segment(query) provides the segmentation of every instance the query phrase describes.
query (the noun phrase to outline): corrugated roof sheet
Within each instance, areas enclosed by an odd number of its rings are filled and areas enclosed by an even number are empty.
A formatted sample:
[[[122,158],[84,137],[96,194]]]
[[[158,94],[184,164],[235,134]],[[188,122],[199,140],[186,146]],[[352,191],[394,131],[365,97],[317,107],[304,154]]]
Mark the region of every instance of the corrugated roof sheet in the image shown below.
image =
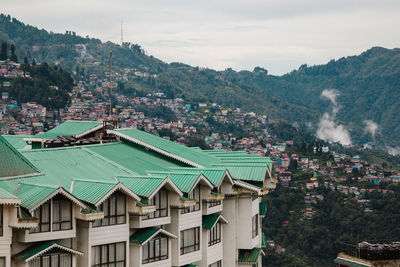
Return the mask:
[[[159,188],[159,187],[163,182],[165,180],[166,176],[163,177],[143,176],[120,177],[120,176],[116,178],[120,181],[131,190],[138,195],[142,197],[147,197],[151,196],[154,191]]]
[[[73,184],[72,193],[74,196],[82,200],[91,204],[95,205],[109,192],[117,185],[117,182],[109,181],[101,181],[97,180],[95,181],[81,180],[74,180]]]
[[[12,146],[18,150],[26,149],[30,149],[32,145],[28,145],[24,139],[25,138],[29,138],[33,136],[27,135],[3,135],[3,136]]]
[[[267,171],[267,164],[240,164],[230,163],[227,163],[223,164],[216,164],[213,166],[218,167],[223,167],[227,168],[232,177],[236,179],[262,182],[265,179]]]
[[[154,176],[167,175],[173,183],[179,188],[179,190],[185,193],[190,193],[194,188],[197,184],[200,179],[200,174],[194,173],[186,173],[166,172],[148,172]]]
[[[97,127],[98,127],[102,126],[103,122],[89,121],[80,121],[68,120],[52,129],[46,132],[36,135],[32,136],[32,138],[41,138],[50,139],[55,138],[59,136],[74,136],[79,135],[92,130]]]
[[[219,220],[221,216],[220,214],[214,213],[215,214],[207,215],[203,215],[202,218],[202,225],[203,229],[207,229],[208,230],[212,229]]]
[[[173,170],[176,172],[184,172],[196,174],[203,174],[215,187],[219,187],[223,181],[223,180],[225,176],[226,169],[222,168],[174,168]]]
[[[49,185],[29,184],[27,184],[21,183],[18,187],[15,193],[17,197],[21,199],[21,206],[29,210],[33,209],[47,198],[56,191],[58,190],[58,187]]]
[[[201,166],[195,166],[198,167],[210,167],[212,163],[218,162],[218,159],[201,151],[184,146],[154,135],[135,129],[118,129],[111,131],[117,134],[121,137],[131,142],[141,145],[145,144],[150,149],[154,148],[160,150],[159,152],[167,152],[163,155],[174,159],[194,167],[193,163]]]
[[[142,244],[154,236],[158,234],[161,230],[160,228],[155,227],[152,227],[148,228],[143,228],[138,230],[130,236],[130,242],[133,243]]]
[[[147,175],[146,170],[163,171],[167,171],[171,167],[179,167],[180,165],[161,157],[142,148],[132,146],[128,143],[115,142],[115,143],[106,144],[102,145],[94,145],[86,146],[87,149],[96,153],[115,162],[124,167],[140,175]]]
[[[254,248],[250,250],[239,249],[238,261],[240,263],[256,263],[258,260],[261,252],[261,248]]]
[[[17,176],[35,173],[39,172],[37,168],[18,151],[11,145],[0,135],[0,177],[6,177]]]
[[[26,262],[31,260],[38,256],[42,255],[43,254],[52,249],[56,248],[67,252],[72,253],[79,255],[83,255],[83,252],[58,244],[54,242],[39,242],[41,243],[36,243],[27,248],[16,255],[17,257],[21,257]]]

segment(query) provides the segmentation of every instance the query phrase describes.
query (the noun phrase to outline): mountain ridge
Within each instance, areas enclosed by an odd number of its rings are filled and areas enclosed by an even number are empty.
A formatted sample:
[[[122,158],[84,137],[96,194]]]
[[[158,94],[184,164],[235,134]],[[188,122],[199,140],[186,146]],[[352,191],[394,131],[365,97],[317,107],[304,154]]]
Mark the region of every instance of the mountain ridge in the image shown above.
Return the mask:
[[[109,42],[103,42],[98,39],[78,36],[74,33],[68,31],[64,34],[48,32],[25,24],[8,15],[0,15],[0,38],[14,43],[24,51],[30,51],[25,55],[19,55],[19,59],[25,56],[41,61],[56,63],[74,72],[77,68],[83,68],[85,76],[92,73],[103,75],[107,68],[109,51],[113,52],[113,68],[117,71],[121,71],[126,67],[149,73],[149,77],[140,77],[128,82],[117,89],[128,95],[133,95],[137,92],[162,92],[171,97],[182,97],[189,101],[197,102],[204,101],[214,102],[232,108],[239,107],[244,110],[267,114],[270,118],[287,121],[315,132],[323,114],[329,112],[328,103],[320,97],[324,90],[333,88],[338,91],[337,101],[340,108],[335,117],[334,123],[344,125],[349,132],[353,143],[361,145],[368,143],[383,148],[387,146],[400,146],[400,122],[396,118],[400,110],[399,100],[400,76],[400,48],[388,49],[381,47],[374,47],[358,55],[350,56],[331,61],[326,64],[312,66],[302,65],[297,69],[281,76],[269,75],[266,70],[257,67],[252,71],[235,71],[229,68],[223,71],[194,67],[181,63],[166,63],[152,56],[147,56],[139,45],[124,42],[122,46]],[[375,136],[366,133],[364,121],[370,120],[378,124],[379,128]],[[76,49],[76,44],[84,44],[86,55]]]

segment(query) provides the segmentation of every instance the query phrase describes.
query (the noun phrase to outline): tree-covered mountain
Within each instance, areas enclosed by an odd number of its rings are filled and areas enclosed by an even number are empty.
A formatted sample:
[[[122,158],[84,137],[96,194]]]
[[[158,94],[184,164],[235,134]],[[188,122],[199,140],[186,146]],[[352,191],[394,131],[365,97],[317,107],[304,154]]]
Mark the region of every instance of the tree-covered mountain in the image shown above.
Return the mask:
[[[179,96],[188,100],[216,102],[225,106],[263,113],[276,120],[284,120],[315,131],[322,114],[328,111],[329,102],[320,98],[322,90],[334,88],[341,94],[336,98],[340,109],[336,115],[337,122],[342,124],[350,131],[352,142],[357,144],[374,143],[382,147],[386,145],[400,146],[400,121],[397,116],[400,112],[400,49],[373,48],[359,55],[330,61],[327,65],[311,66],[303,65],[297,70],[282,76],[268,75],[267,70],[257,67],[252,71],[236,71],[229,69],[219,71],[194,67],[180,63],[166,63],[146,54],[138,44],[125,43],[121,46],[110,42],[104,43],[97,39],[78,36],[73,32],[68,31],[64,34],[48,32],[25,24],[7,15],[0,15],[0,39],[7,40],[20,47],[24,54],[17,54],[18,58],[27,56],[29,60],[34,58],[39,62],[43,61],[56,63],[67,69],[84,75],[95,74],[103,75],[107,70],[109,53],[113,52],[113,69],[121,72],[125,67],[149,73],[149,77],[139,77],[119,85],[119,90],[127,95],[148,92],[163,92],[169,96]],[[365,132],[365,120],[376,122],[380,126],[375,137]]]

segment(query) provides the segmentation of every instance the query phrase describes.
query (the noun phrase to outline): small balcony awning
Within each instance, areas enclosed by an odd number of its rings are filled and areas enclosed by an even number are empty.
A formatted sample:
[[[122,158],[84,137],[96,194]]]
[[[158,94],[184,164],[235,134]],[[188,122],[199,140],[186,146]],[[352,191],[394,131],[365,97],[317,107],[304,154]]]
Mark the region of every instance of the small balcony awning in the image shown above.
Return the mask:
[[[249,250],[245,249],[240,249],[239,252],[238,258],[238,262],[242,264],[253,264],[257,263],[260,255],[261,252],[262,254],[262,249],[260,248],[254,248]]]
[[[150,228],[145,228],[139,229],[134,233],[130,236],[130,243],[138,244],[143,245],[159,234],[160,234],[173,238],[177,238],[176,236],[163,229],[156,227],[148,227]]]
[[[58,249],[62,251],[80,256],[82,256],[83,252],[59,244],[54,242],[39,242],[41,243],[36,243],[32,245],[26,249],[17,254],[16,257],[20,257],[23,261],[28,262],[36,258],[37,257],[42,255],[52,250],[53,249]]]
[[[205,229],[209,230],[213,228],[219,220],[220,221],[224,223],[228,223],[228,222],[221,214],[213,213],[215,214],[208,215],[204,215],[202,218],[202,225],[203,229]]]

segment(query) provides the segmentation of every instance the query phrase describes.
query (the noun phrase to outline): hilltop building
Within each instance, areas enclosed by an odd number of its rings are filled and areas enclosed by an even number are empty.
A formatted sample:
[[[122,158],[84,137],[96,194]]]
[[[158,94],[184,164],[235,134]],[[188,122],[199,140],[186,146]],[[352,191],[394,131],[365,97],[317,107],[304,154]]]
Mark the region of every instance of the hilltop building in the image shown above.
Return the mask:
[[[275,187],[276,182],[271,175],[272,161],[268,158],[239,151],[231,152],[220,150],[205,151],[198,148],[190,148],[135,129],[122,129],[94,126],[88,122],[79,122],[80,130],[61,124],[46,135],[23,137],[0,136],[0,267],[75,266],[109,267],[138,266],[148,267],[185,266],[211,267],[252,266],[261,267],[262,247],[266,245],[261,226],[267,209],[261,198]],[[45,145],[48,140],[62,136],[66,139],[72,136],[79,137],[89,133],[101,141],[103,136],[95,132],[106,133],[108,142],[112,136],[114,142],[85,144],[81,143],[66,143],[58,148]],[[39,146],[29,143],[42,138]],[[26,138],[28,145],[22,141]]]

